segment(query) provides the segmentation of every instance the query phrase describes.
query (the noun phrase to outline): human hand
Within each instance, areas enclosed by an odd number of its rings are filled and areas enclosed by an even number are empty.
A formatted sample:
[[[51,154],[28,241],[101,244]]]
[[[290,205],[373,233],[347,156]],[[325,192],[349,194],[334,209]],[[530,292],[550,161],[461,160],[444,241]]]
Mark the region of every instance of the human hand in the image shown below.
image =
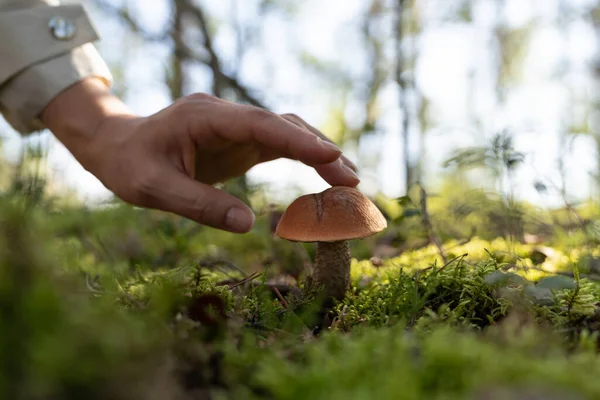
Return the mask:
[[[232,103],[208,95],[198,94],[179,99],[170,106],[148,117],[135,116],[129,112],[95,80],[82,82],[66,92],[48,106],[44,114],[46,124],[74,155],[81,164],[121,199],[134,205],[172,212],[208,226],[240,233],[250,231],[255,217],[246,203],[211,185],[243,174],[257,164],[283,157],[300,161],[313,168],[331,185],[357,186],[359,180],[354,171],[356,167],[321,133],[296,116],[288,114],[282,116],[254,107]],[[82,105],[91,102],[100,110],[88,119],[98,121],[92,125],[81,123],[65,125],[59,116],[89,114],[89,109]]]

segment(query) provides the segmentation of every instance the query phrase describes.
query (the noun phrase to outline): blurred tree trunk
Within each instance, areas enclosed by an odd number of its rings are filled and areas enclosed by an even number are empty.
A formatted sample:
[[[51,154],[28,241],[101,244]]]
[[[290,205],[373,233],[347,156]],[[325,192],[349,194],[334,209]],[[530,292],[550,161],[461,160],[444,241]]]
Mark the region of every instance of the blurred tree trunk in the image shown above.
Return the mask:
[[[399,88],[399,103],[401,114],[401,132],[403,148],[404,176],[405,187],[404,188],[404,195],[408,194],[410,187],[414,180],[413,173],[413,169],[410,160],[409,137],[410,121],[409,116],[408,93],[408,88],[410,83],[405,74],[407,65],[407,60],[404,47],[405,43],[405,16],[407,13],[407,0],[397,0],[395,35],[396,33],[396,63],[395,78]]]
[[[396,43],[395,78],[399,91],[399,106],[401,113],[401,135],[402,139],[404,170],[404,191],[406,195],[412,185],[421,181],[422,169],[421,163],[424,152],[424,138],[427,122],[427,102],[418,89],[415,80],[415,65],[418,57],[417,44],[422,28],[418,15],[418,0],[396,0],[395,37]],[[413,153],[410,143],[411,135],[413,131],[418,131],[418,140],[419,148]],[[412,106],[417,107],[414,111]]]
[[[412,46],[412,58],[411,62],[412,78],[412,88],[415,101],[415,125],[418,129],[417,136],[418,140],[417,144],[418,148],[416,152],[417,157],[412,165],[413,169],[413,180],[423,185],[424,173],[423,163],[425,158],[425,138],[430,126],[428,112],[429,101],[421,92],[414,77],[416,73],[416,64],[420,55],[421,44],[419,40],[424,29],[424,22],[420,10],[427,3],[422,0],[412,0],[411,18]]]
[[[170,56],[170,70],[166,80],[170,93],[172,102],[173,101],[184,96],[184,76],[183,65],[185,61],[186,55],[183,36],[183,13],[184,15],[183,5],[181,0],[174,0],[173,5],[174,11],[173,26],[171,35],[174,43],[174,50]]]
[[[358,153],[361,139],[367,136],[380,134],[378,127],[378,119],[380,114],[379,103],[379,97],[382,87],[388,78],[388,71],[385,65],[385,42],[378,30],[385,13],[384,5],[382,0],[371,0],[365,14],[361,25],[367,59],[368,71],[364,84],[365,88],[360,100],[364,111],[364,118],[361,125],[353,129],[345,124],[342,145],[346,148],[351,148]],[[381,154],[371,154],[360,157],[360,168],[376,168]],[[349,87],[344,89],[347,93],[352,90],[351,86],[356,84],[349,80]],[[348,101],[343,107],[348,107]]]
[[[573,113],[574,109],[573,105],[575,101],[572,91],[569,91],[568,107],[561,119],[561,124],[559,134],[559,151],[558,162],[559,180],[558,189],[562,198],[567,199],[567,169],[565,163],[565,158],[569,151],[570,135],[573,125],[576,124]],[[561,80],[568,78],[568,74],[572,68],[569,62],[568,55],[569,46],[568,39],[568,30],[569,24],[568,17],[571,12],[568,0],[560,0],[558,3],[558,10],[556,22],[563,38],[563,44],[561,57],[559,63],[565,67],[559,69],[557,78]]]
[[[493,30],[494,36],[496,40],[496,44],[495,48],[496,52],[496,79],[495,92],[498,107],[501,107],[506,98],[505,87],[507,69],[505,67],[505,60],[511,61],[510,54],[506,54],[506,41],[507,33],[503,16],[505,5],[505,0],[496,0],[496,13],[495,11],[496,18]]]
[[[588,130],[596,144],[596,163],[595,182],[597,192],[600,185],[600,123],[597,118],[592,117],[600,111],[600,95],[598,94],[600,89],[600,5],[597,1],[596,4],[590,9],[589,18],[593,27],[596,41],[596,50],[591,67],[595,91],[594,89],[590,103],[591,107],[588,124],[589,124]]]

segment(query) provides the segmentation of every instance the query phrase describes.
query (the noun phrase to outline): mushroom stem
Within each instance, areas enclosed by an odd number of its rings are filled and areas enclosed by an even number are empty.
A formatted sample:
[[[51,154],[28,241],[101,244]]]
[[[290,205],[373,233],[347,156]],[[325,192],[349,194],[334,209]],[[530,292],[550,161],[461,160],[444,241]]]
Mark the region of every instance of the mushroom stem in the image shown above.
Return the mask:
[[[313,273],[313,282],[324,287],[324,290],[327,297],[332,297],[338,300],[343,299],[350,283],[350,264],[351,258],[349,245],[346,240],[331,242],[318,242]]]

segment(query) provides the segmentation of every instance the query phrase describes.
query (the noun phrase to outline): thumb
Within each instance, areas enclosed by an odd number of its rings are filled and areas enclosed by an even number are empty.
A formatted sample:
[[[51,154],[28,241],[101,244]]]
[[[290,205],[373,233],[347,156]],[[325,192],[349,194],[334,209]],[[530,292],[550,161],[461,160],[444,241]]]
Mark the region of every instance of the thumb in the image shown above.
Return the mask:
[[[188,218],[201,224],[236,233],[245,233],[251,229],[255,220],[255,216],[248,206],[240,200],[223,191],[197,181],[180,172],[176,172],[166,175],[161,184],[156,188],[156,192],[153,196],[158,208]]]

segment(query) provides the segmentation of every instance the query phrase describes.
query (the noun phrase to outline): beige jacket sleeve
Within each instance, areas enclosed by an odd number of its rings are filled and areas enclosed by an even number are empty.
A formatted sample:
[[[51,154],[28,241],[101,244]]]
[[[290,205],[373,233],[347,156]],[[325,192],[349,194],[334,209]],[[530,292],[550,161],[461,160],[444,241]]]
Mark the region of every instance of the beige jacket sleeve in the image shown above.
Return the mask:
[[[68,87],[87,77],[98,77],[108,86],[112,86],[112,76],[107,66],[92,43],[100,38],[81,4],[63,4],[56,0],[0,0],[0,113],[17,132],[25,135],[45,128],[38,117],[48,103]]]

